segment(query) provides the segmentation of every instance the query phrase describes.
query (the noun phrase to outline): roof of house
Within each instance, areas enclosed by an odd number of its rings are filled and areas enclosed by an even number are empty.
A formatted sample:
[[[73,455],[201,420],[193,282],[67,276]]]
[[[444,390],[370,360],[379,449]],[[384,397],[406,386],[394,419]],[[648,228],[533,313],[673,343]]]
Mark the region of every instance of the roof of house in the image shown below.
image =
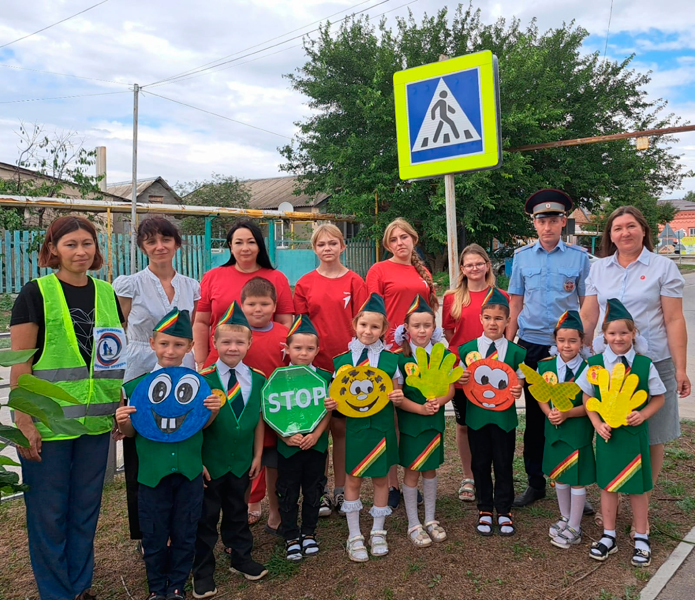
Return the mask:
[[[660,199],[656,202],[659,204],[672,203],[678,212],[685,211],[695,211],[695,202],[690,201],[681,199]]]
[[[157,182],[161,185],[178,200],[180,200],[179,196],[161,176],[151,178],[141,179],[137,179],[137,195],[139,196]],[[108,185],[107,188],[108,192],[128,200],[132,200],[132,182],[119,182]]]
[[[586,209],[582,207],[576,207],[568,217],[575,220],[576,225],[581,225],[588,224],[592,222],[590,213]]]
[[[246,180],[242,182],[249,190],[251,197],[249,203],[249,208],[256,209],[277,209],[282,202],[289,202],[295,209],[316,207],[330,197],[330,194],[318,193],[312,197],[305,194],[294,195],[294,191],[297,186],[297,176],[283,176],[273,178]]]
[[[67,180],[63,180],[41,173],[37,171],[18,166],[14,164],[0,162],[0,171],[4,170],[9,171],[18,172],[22,175],[50,181],[54,181],[62,183],[73,188],[76,192],[72,193],[62,191],[61,194],[74,198],[78,198],[79,196],[77,185]],[[120,196],[115,194],[108,188],[106,192],[99,192],[107,199],[117,201],[121,201],[124,199]]]

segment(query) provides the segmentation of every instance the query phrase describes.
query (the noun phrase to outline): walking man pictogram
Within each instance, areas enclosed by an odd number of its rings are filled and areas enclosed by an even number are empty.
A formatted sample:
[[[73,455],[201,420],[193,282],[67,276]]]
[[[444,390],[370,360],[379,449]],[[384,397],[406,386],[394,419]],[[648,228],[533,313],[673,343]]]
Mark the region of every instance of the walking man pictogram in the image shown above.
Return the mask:
[[[436,144],[443,129],[444,123],[448,124],[456,140],[459,139],[460,135],[453,120],[450,119],[447,113],[455,114],[456,111],[446,100],[448,93],[444,90],[439,93],[440,99],[434,105],[431,110],[431,118],[433,121],[436,117],[436,112],[439,111],[439,122],[433,138],[433,143]],[[449,143],[448,134],[445,134],[444,141],[445,143]]]

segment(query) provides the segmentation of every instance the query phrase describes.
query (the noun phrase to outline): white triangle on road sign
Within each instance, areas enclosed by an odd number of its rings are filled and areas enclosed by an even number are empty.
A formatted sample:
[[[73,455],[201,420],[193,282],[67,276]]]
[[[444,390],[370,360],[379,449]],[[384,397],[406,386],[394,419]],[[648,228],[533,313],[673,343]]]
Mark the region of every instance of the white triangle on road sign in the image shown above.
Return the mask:
[[[440,79],[412,149],[413,152],[438,148],[469,142],[479,141],[481,137],[474,127],[445,82],[443,78]]]

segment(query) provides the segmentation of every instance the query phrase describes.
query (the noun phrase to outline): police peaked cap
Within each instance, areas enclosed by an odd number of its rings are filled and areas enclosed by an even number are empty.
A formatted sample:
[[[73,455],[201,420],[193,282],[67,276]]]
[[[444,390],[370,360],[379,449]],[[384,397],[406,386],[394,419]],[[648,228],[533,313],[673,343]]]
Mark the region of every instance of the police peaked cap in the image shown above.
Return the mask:
[[[562,215],[565,216],[571,212],[573,205],[572,201],[566,193],[556,189],[543,189],[533,193],[526,201],[524,210],[534,218]]]

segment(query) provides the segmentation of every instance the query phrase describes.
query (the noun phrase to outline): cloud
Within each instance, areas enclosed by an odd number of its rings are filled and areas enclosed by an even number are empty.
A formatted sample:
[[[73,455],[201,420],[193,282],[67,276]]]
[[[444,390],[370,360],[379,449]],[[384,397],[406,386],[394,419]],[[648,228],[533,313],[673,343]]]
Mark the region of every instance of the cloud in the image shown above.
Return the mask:
[[[358,11],[379,1],[359,5],[359,0],[209,0],[200,4],[173,0],[120,0],[108,3],[46,31],[0,50],[0,61],[15,66],[130,84],[147,85],[224,57],[231,62],[221,70],[150,88],[152,92],[280,134],[272,135],[148,95],[140,97],[139,176],[161,175],[171,182],[209,177],[212,171],[243,177],[275,176],[283,159],[277,151],[295,132],[294,122],[312,114],[303,97],[292,90],[284,76],[302,65],[305,59],[300,40],[242,58],[264,46],[262,42],[296,29],[295,35],[316,27],[307,24],[352,6]],[[614,2],[609,46],[611,55],[621,59],[629,46],[636,50],[639,69],[653,68],[654,73],[649,92],[675,101],[669,108],[695,120],[695,109],[688,102],[695,90],[693,57],[677,55],[694,46],[695,16],[690,0],[668,0],[659,3],[637,0],[627,3]],[[132,93],[47,102],[0,104],[0,162],[14,162],[17,154],[13,132],[19,120],[45,124],[48,130],[73,129],[84,135],[86,145],[107,145],[110,181],[130,179],[132,120]],[[515,15],[525,24],[537,16],[541,31],[574,20],[591,33],[586,50],[603,49],[610,5],[604,0],[498,0],[492,3],[479,2],[485,22]],[[128,86],[31,72],[0,67],[3,84],[0,101],[128,90]],[[0,30],[0,45],[75,13],[74,3],[63,0],[37,0],[4,6]],[[452,5],[444,0],[423,0],[390,13],[387,17],[404,16],[411,9],[417,19]],[[685,134],[677,149],[685,153],[684,163],[695,168],[693,146]],[[392,0],[368,12],[373,15],[399,7],[406,0]],[[677,61],[669,66],[652,53],[666,53]],[[331,18],[334,23],[347,13]]]

